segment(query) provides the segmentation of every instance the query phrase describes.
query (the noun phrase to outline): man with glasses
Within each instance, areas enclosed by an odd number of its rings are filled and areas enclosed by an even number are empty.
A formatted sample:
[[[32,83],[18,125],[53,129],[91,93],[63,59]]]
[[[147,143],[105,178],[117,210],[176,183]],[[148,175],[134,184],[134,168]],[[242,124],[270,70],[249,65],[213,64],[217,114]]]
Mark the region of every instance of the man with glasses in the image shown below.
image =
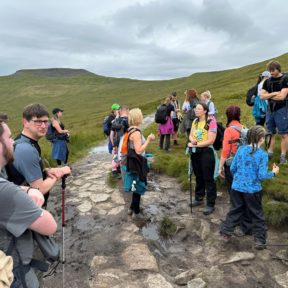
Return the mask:
[[[9,177],[10,180],[19,185],[25,183],[31,187],[38,188],[47,200],[48,193],[55,183],[64,176],[71,173],[70,167],[66,166],[59,168],[44,169],[41,156],[41,149],[38,142],[41,138],[45,136],[48,128],[49,114],[45,106],[36,103],[28,105],[24,108],[22,121],[23,127],[23,132],[15,139],[14,158],[13,165],[15,169],[12,172],[12,178],[19,178],[15,180]],[[11,169],[7,174],[11,177]]]

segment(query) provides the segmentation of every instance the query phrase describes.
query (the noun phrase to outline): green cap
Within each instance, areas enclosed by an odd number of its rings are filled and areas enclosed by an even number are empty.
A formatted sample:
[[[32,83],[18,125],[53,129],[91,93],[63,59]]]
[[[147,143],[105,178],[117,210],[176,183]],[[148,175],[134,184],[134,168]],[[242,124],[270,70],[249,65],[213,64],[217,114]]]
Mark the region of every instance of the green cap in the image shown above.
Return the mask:
[[[112,111],[113,110],[119,110],[121,108],[119,104],[115,103],[111,106]]]

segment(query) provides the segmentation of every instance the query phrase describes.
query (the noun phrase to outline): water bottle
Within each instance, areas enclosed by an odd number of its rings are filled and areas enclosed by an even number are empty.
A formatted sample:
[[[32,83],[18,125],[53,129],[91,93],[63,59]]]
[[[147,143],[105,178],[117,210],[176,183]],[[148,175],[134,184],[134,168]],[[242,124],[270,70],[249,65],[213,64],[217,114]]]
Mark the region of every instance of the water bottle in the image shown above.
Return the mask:
[[[136,191],[136,187],[135,184],[136,186],[136,181],[134,180],[133,179],[131,191],[134,192]]]

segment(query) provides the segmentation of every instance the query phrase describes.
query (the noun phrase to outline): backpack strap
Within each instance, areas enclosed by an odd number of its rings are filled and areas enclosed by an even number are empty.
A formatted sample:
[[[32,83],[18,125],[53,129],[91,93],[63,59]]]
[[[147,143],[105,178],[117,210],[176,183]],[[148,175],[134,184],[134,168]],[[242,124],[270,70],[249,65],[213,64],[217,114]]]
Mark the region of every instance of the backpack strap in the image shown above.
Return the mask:
[[[228,140],[228,143],[231,144],[231,151],[232,149],[232,144],[239,142],[239,138],[241,137],[241,134],[243,127],[241,128],[235,125],[232,125],[227,128],[231,128],[239,132],[240,134],[238,139],[232,140],[232,138],[229,142]]]
[[[137,128],[129,128],[127,132],[128,132],[128,136],[127,147],[127,151],[131,150],[130,149],[129,144],[130,140],[130,137],[133,133],[137,131],[140,132],[141,135],[141,130]]]

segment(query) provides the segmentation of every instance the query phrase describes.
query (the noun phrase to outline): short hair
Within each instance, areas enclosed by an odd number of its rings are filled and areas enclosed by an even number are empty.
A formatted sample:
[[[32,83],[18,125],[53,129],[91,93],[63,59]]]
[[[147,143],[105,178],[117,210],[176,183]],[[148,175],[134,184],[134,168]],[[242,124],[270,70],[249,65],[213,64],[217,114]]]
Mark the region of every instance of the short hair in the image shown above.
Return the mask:
[[[267,65],[267,69],[270,73],[270,71],[279,70],[277,71],[281,72],[281,66],[279,62],[274,60],[270,61]]]
[[[228,107],[227,107],[226,111],[225,114],[226,112],[227,122],[226,126],[227,128],[229,124],[234,120],[241,122],[240,121],[241,111],[240,107],[232,105]]]
[[[201,92],[201,96],[205,96],[209,101],[212,97],[211,92],[208,90],[204,91],[202,94]]]
[[[120,109],[122,111],[127,111],[128,113],[129,109],[129,106],[125,105],[122,105]]]
[[[32,103],[34,104],[30,104],[25,107],[23,113],[23,118],[27,120],[28,121],[30,121],[33,117],[40,118],[44,116],[45,116],[49,117],[49,113],[47,109],[44,105],[37,103]]]
[[[130,109],[128,116],[128,120],[129,126],[138,126],[142,123],[143,119],[143,115],[141,110],[139,108],[135,108],[131,110]]]
[[[4,122],[7,123],[8,121],[8,115],[6,113],[0,112],[0,122]]]

